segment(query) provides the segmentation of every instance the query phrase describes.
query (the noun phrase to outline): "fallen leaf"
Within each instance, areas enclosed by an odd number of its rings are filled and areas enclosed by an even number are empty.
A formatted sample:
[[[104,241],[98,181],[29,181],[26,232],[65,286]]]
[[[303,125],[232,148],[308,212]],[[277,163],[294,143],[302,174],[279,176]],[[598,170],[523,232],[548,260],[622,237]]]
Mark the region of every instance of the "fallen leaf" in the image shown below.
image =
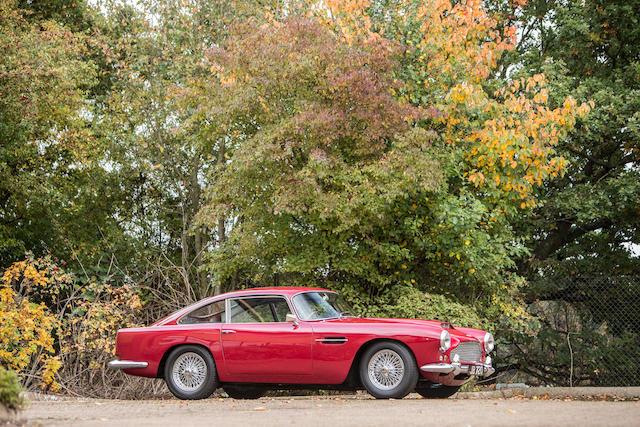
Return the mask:
[[[266,407],[257,407],[252,410],[256,411],[266,411]]]

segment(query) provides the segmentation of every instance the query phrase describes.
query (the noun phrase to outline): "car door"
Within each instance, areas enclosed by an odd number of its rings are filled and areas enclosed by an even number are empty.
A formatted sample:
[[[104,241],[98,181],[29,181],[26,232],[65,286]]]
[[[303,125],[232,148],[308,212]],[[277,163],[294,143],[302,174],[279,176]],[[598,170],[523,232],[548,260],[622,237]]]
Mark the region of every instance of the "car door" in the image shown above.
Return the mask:
[[[292,312],[286,298],[278,295],[256,296],[232,298],[227,300],[227,322],[221,330],[221,338],[226,368],[230,381],[257,382],[304,382],[304,376],[312,374],[312,330],[308,325],[285,322],[286,314]]]

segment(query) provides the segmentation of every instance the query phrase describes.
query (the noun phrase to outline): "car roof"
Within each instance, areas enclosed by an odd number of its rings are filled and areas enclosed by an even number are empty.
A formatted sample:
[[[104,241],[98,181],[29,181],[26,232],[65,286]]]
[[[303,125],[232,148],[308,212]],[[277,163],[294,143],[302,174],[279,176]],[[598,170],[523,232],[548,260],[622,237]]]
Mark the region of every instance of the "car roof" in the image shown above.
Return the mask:
[[[211,298],[232,297],[245,295],[272,294],[286,295],[290,296],[302,292],[314,291],[329,292],[334,292],[330,290],[316,287],[262,287],[258,288],[252,288],[233,291],[218,295]]]
[[[235,297],[259,295],[284,295],[289,297],[302,292],[316,291],[325,292],[334,292],[328,289],[313,287],[260,287],[233,291],[213,296],[207,297],[188,306],[183,308],[152,324],[152,326],[162,325],[175,320],[179,318],[188,312],[197,308],[205,305],[213,301]]]

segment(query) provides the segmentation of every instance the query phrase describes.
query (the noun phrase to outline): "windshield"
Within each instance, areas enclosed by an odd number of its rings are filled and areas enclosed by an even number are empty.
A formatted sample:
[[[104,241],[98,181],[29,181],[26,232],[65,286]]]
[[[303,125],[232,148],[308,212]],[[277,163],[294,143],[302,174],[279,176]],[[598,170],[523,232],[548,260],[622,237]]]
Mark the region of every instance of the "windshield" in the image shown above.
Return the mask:
[[[331,292],[307,292],[296,295],[293,299],[293,303],[300,319],[305,321],[314,320],[318,320],[348,316],[354,316],[353,310],[338,294]]]

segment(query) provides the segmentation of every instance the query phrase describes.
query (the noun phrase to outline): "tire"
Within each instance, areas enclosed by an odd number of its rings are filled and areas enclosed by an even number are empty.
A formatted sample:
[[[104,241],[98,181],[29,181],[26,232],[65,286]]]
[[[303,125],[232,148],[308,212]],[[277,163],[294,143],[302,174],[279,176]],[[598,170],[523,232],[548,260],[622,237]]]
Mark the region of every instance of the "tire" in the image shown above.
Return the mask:
[[[263,396],[266,392],[266,390],[262,388],[253,386],[235,385],[226,385],[222,387],[229,397],[235,399],[257,399]]]
[[[210,352],[202,347],[193,345],[185,345],[176,348],[170,353],[165,364],[164,377],[166,383],[169,389],[175,397],[185,400],[195,400],[208,398],[215,390],[219,386],[215,362]]]
[[[405,347],[399,343],[382,341],[371,345],[363,354],[360,360],[359,372],[361,381],[367,391],[377,399],[386,399],[390,398],[401,399],[415,389],[419,376],[416,362],[412,353]]]
[[[448,386],[440,384],[436,384],[428,382],[423,383],[419,383],[415,388],[415,392],[419,394],[426,399],[443,399],[448,398],[457,393],[461,386]]]

